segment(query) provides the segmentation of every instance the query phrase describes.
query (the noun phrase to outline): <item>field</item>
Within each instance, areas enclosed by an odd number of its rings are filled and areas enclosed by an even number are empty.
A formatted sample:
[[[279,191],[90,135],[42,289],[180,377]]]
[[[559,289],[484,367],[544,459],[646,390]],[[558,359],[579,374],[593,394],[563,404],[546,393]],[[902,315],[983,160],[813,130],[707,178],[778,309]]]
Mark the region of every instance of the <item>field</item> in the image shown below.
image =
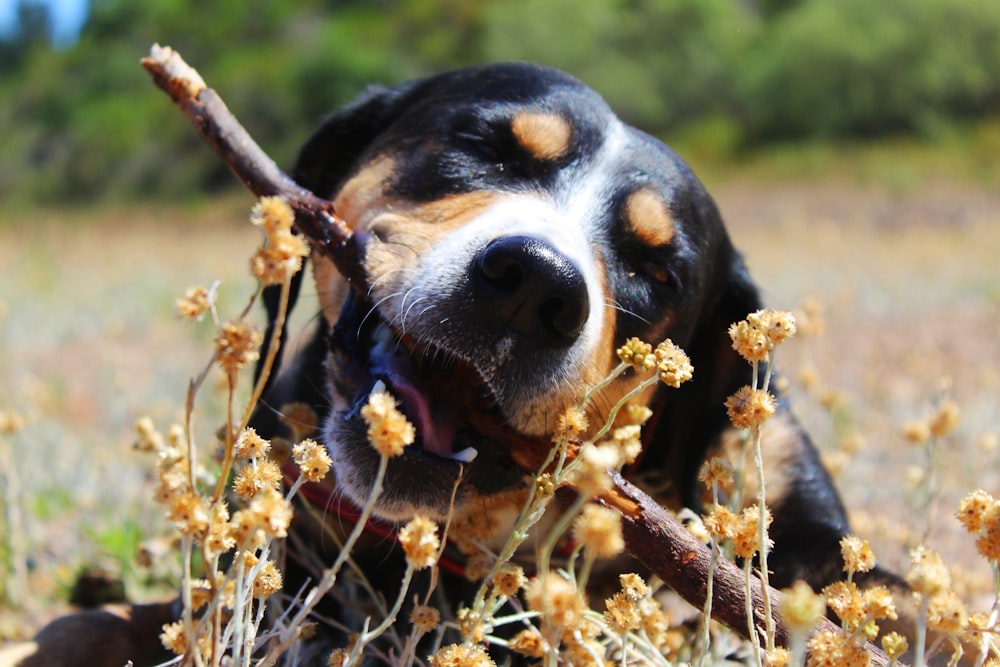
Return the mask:
[[[973,185],[884,187],[861,185],[855,180],[807,182],[731,179],[712,187],[733,235],[772,306],[796,310],[807,297],[822,303],[825,325],[822,335],[791,342],[779,356],[800,416],[834,468],[859,533],[870,539],[882,561],[900,569],[927,527],[929,543],[944,554],[969,602],[990,591],[988,568],[952,516],[960,496],[977,487],[1000,492],[997,440],[1000,422],[1000,191]],[[40,212],[0,221],[0,411],[23,415],[24,431],[0,438],[0,470],[6,513],[0,551],[5,565],[24,553],[29,567],[23,578],[5,569],[0,587],[9,602],[0,605],[0,640],[22,636],[64,606],[65,593],[82,565],[107,562],[122,571],[131,594],[141,598],[167,586],[174,565],[169,558],[142,569],[133,564],[140,543],[166,533],[166,524],[150,497],[152,459],[131,450],[136,418],[148,414],[161,429],[181,417],[188,379],[199,371],[210,353],[211,326],[176,320],[172,303],[191,284],[222,280],[220,307],[235,313],[252,289],[246,262],[258,238],[245,220],[246,201],[229,201],[197,207],[143,205],[96,212]],[[907,442],[902,426],[929,413],[943,394],[955,400],[962,410],[959,426],[935,451],[936,488],[926,509],[922,497],[929,475],[927,449]],[[217,404],[202,410],[198,431],[205,442],[220,422]],[[306,290],[300,302],[300,329],[315,296]],[[807,366],[819,381],[807,390],[799,379]]]

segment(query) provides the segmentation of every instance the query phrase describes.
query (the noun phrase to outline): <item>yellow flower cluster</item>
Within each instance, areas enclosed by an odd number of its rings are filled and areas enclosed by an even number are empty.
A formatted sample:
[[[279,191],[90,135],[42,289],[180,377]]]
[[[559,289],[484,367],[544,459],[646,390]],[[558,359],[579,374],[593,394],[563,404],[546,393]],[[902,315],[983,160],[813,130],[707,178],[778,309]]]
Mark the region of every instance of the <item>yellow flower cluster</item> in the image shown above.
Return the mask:
[[[367,435],[370,445],[383,456],[390,458],[401,455],[405,447],[415,442],[416,432],[414,426],[409,422],[404,414],[398,410],[395,398],[382,388],[370,393],[367,404],[361,409],[361,415],[368,426]]]
[[[553,436],[553,442],[564,442],[572,438],[578,437],[587,431],[589,424],[586,414],[583,408],[575,404],[570,406],[560,415],[556,430]]]
[[[571,484],[581,493],[589,497],[596,496],[610,489],[612,484],[608,471],[616,469],[622,463],[621,454],[613,443],[604,443],[597,445],[587,443],[580,451],[570,479]]]
[[[441,647],[429,660],[430,667],[495,667],[495,663],[486,652],[482,646],[475,644],[455,644]]]
[[[939,554],[921,545],[911,551],[911,566],[906,576],[906,581],[917,595],[926,599],[928,612],[927,623],[929,628],[948,634],[955,635],[964,630],[968,622],[968,615],[964,605],[958,597],[951,589],[951,577]]]
[[[852,581],[840,581],[826,587],[823,591],[827,606],[837,615],[845,632],[852,635],[861,630],[869,640],[875,638],[878,628],[874,621],[883,619],[896,620],[897,618],[894,602],[888,590],[882,586],[869,587],[863,591]]]
[[[727,491],[732,489],[735,483],[734,476],[734,470],[731,462],[725,458],[716,456],[709,459],[704,463],[699,473],[699,480],[709,489],[715,487],[723,491]]]
[[[803,581],[797,580],[790,589],[783,590],[780,609],[782,619],[792,633],[803,633],[811,631],[825,614],[826,602],[824,597],[815,593],[810,586]]]
[[[216,331],[215,344],[218,364],[231,380],[235,380],[235,376],[243,367],[259,358],[259,349],[262,339],[260,332],[256,331],[245,321],[239,320],[221,325]]]
[[[248,427],[241,432],[234,444],[234,454],[237,459],[251,459],[265,456],[269,452],[271,445],[269,441],[259,436],[253,428]]]
[[[980,489],[970,493],[960,502],[957,517],[969,533],[975,536],[977,549],[982,556],[991,561],[996,562],[1000,561],[1000,501],[995,500],[992,495]]]
[[[661,381],[670,387],[679,388],[681,384],[691,379],[693,375],[693,367],[687,354],[679,347],[674,344],[671,340],[667,339],[659,344],[655,350],[656,367]]]
[[[175,303],[177,314],[181,317],[185,319],[200,321],[211,306],[208,289],[202,286],[194,286],[187,289],[183,297],[177,299]]]
[[[416,569],[423,569],[436,564],[440,545],[440,541],[437,534],[437,525],[425,516],[417,515],[406,524],[399,532],[398,539],[403,548],[408,563]]]
[[[571,637],[574,631],[578,629],[583,621],[587,605],[581,593],[574,583],[561,574],[554,572],[547,572],[532,579],[525,588],[524,598],[530,610],[538,612],[546,623],[559,635],[564,638]]]
[[[743,509],[739,515],[735,514],[724,505],[712,504],[704,517],[704,524],[710,535],[718,542],[731,541],[736,556],[743,558],[750,558],[760,549],[759,530],[758,522],[760,517],[758,505],[754,504]],[[769,525],[772,519],[770,511],[765,508],[765,522]],[[772,545],[768,544],[767,549]]]
[[[795,317],[788,312],[765,309],[749,314],[746,319],[730,326],[729,333],[734,349],[747,361],[753,363],[767,361],[772,350],[785,339],[794,335],[796,331]]]
[[[924,444],[932,438],[940,439],[952,432],[958,423],[960,414],[960,410],[957,404],[953,400],[945,399],[940,402],[933,413],[926,417],[909,422],[903,426],[902,431],[905,438],[915,444]]]
[[[410,613],[409,619],[414,628],[421,634],[425,634],[434,630],[440,623],[441,619],[440,612],[435,608],[425,605],[416,605]]]
[[[629,365],[635,370],[639,372],[645,372],[651,370],[657,363],[656,359],[653,355],[653,350],[652,345],[643,341],[635,337],[631,337],[623,345],[616,350],[616,354],[622,362]]]
[[[527,580],[523,569],[519,566],[508,563],[502,567],[493,579],[493,587],[497,594],[509,598],[514,597],[525,584]]]
[[[641,630],[653,645],[658,646],[666,655],[671,649],[667,645],[668,622],[661,606],[651,595],[651,590],[642,577],[634,573],[619,574],[621,589],[610,598],[605,600],[606,610],[602,616],[609,629],[619,634],[636,630]]]
[[[814,634],[808,641],[809,656],[806,663],[807,667],[866,667],[870,665],[871,656],[867,649],[843,633],[835,630],[823,630]]]
[[[738,428],[759,429],[764,422],[776,411],[777,404],[773,395],[761,389],[755,390],[748,386],[744,386],[726,400],[725,404],[730,421]]]
[[[318,482],[324,478],[332,465],[332,461],[325,447],[311,439],[307,439],[292,447],[292,458],[300,469],[302,477],[308,482]]]
[[[251,273],[265,285],[282,284],[301,269],[303,258],[309,254],[308,245],[302,237],[293,233],[294,212],[286,201],[278,197],[262,197],[252,209],[250,218],[252,223],[262,228],[266,238],[265,242],[251,259]]]
[[[573,537],[576,542],[583,546],[584,550],[598,558],[610,558],[616,556],[624,551],[625,544],[622,532],[622,525],[621,514],[617,511],[589,502],[578,517],[574,520],[573,529]]]
[[[842,538],[840,542],[841,553],[844,561],[844,571],[848,573],[850,579],[856,573],[862,573],[870,571],[875,566],[875,556],[869,545],[868,541],[852,535],[848,535]]]

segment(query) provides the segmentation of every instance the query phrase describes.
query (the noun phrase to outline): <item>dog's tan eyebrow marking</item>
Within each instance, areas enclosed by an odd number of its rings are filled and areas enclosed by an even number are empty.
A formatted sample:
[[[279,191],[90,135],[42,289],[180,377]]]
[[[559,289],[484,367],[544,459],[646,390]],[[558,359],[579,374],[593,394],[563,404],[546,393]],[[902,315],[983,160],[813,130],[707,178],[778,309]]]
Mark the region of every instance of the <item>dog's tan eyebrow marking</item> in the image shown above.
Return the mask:
[[[523,148],[535,158],[542,160],[554,160],[564,156],[568,153],[572,136],[572,127],[566,119],[559,115],[550,113],[528,112],[521,112],[513,118],[510,125],[513,136]]]
[[[642,242],[652,247],[667,246],[673,239],[675,232],[675,221],[664,200],[656,191],[649,187],[642,187],[629,194],[625,203],[625,217],[629,228]]]

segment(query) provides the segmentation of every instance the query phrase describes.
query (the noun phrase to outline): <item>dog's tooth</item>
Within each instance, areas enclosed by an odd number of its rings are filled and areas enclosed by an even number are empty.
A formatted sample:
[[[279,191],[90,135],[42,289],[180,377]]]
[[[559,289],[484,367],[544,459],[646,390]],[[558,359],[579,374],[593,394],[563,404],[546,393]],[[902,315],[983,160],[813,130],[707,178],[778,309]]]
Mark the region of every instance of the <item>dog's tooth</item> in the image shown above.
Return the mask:
[[[383,380],[379,379],[374,384],[370,393],[375,393],[387,391],[386,386]]]
[[[449,458],[465,463],[472,463],[478,455],[478,450],[472,447],[468,447],[460,451],[452,454]]]

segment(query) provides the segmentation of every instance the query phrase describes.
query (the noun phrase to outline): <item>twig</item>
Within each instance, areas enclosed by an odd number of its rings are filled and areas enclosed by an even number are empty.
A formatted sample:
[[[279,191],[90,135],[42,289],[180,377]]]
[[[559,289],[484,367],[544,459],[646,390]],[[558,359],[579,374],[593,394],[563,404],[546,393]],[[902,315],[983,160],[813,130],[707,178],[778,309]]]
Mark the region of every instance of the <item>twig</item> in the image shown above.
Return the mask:
[[[168,93],[200,133],[248,188],[257,196],[282,195],[296,212],[296,226],[356,289],[362,289],[366,282],[350,227],[334,214],[332,203],[302,188],[278,168],[251,138],[214,91],[171,49],[156,45],[142,62],[158,86]],[[620,511],[623,515],[625,540],[629,551],[684,598],[699,609],[704,606],[711,555],[708,547],[697,540],[671,513],[642,491],[618,475],[613,475],[614,488],[600,497],[601,502]],[[745,576],[734,564],[720,559],[714,566],[712,617],[745,637],[748,633],[744,603]],[[535,471],[544,462],[536,457],[549,450],[546,444],[512,436],[512,451],[517,464],[526,471]],[[751,588],[756,628],[763,622],[764,594],[760,581],[755,579]],[[869,645],[873,665],[881,667],[889,664],[888,658],[874,646]],[[776,622],[776,641],[786,647],[790,634],[778,618]],[[768,588],[772,610],[779,607],[780,593]],[[836,629],[831,622],[825,620],[816,630]]]
[[[148,57],[142,59],[142,65],[151,75],[156,85],[170,95],[202,137],[217,153],[249,190],[257,196],[283,196],[296,213],[296,226],[310,241],[314,249],[333,261],[339,272],[359,289],[365,284],[352,231],[344,220],[335,214],[333,204],[300,186],[279,168],[256,143],[228,109],[216,92],[207,86],[196,70],[192,68],[171,48],[154,45]]]

